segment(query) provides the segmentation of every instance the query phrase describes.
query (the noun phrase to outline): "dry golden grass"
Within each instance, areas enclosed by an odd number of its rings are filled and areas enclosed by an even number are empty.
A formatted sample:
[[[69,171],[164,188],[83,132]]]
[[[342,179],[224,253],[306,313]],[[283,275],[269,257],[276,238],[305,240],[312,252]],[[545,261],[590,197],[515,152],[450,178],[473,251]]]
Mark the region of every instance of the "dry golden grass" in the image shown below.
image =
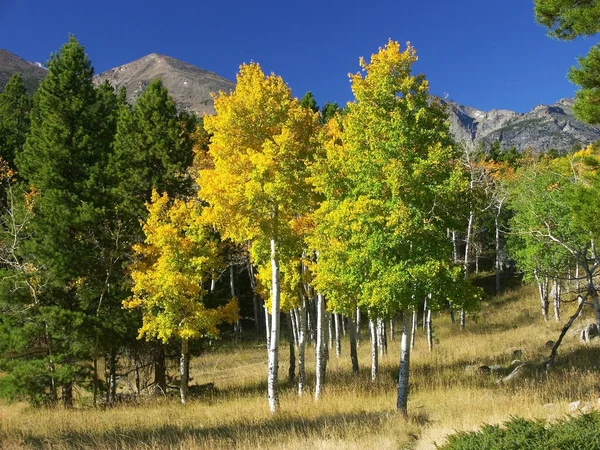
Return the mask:
[[[528,287],[503,295],[482,306],[477,322],[469,321],[465,332],[460,332],[444,313],[434,318],[436,344],[433,352],[429,353],[423,332],[419,330],[411,363],[410,416],[408,422],[395,413],[396,380],[399,351],[397,340],[390,343],[388,354],[381,360],[379,380],[372,383],[369,372],[370,345],[365,341],[359,350],[362,374],[352,378],[346,341],[340,360],[332,353],[328,367],[328,382],[324,397],[317,403],[313,399],[314,352],[307,350],[309,382],[304,397],[298,398],[294,386],[284,381],[287,373],[287,344],[282,341],[280,370],[282,411],[275,417],[270,417],[266,396],[266,352],[263,346],[248,345],[230,349],[220,348],[192,361],[194,384],[215,382],[216,392],[182,406],[173,398],[146,400],[139,405],[100,410],[82,408],[70,411],[33,409],[23,404],[0,404],[0,448],[105,449],[153,448],[210,449],[233,448],[268,448],[293,449],[302,448],[343,449],[366,448],[388,449],[405,448],[430,449],[452,431],[474,429],[482,423],[500,423],[514,416],[554,419],[569,413],[568,403],[578,400],[596,406],[600,391],[598,376],[600,349],[597,343],[583,346],[573,330],[567,335],[552,373],[532,375],[509,385],[497,385],[497,377],[467,370],[468,366],[511,364],[513,350],[522,349],[524,361],[542,362],[550,352],[543,344],[557,338],[562,324],[542,321],[534,291]],[[574,324],[574,330],[593,319],[590,312]],[[563,313],[565,322],[574,307],[569,303]]]

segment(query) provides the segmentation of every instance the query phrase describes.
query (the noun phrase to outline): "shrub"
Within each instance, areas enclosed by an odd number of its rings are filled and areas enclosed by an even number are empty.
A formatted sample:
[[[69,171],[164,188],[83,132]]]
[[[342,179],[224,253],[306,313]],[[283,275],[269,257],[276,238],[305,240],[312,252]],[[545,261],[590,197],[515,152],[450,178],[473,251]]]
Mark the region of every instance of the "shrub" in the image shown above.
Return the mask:
[[[550,449],[567,450],[600,450],[600,413],[594,411],[587,414],[571,417],[549,424],[542,420],[527,420],[517,417],[501,425],[484,425],[479,431],[471,432],[458,432],[448,437],[446,444],[436,448],[444,450],[520,450],[525,448],[529,450],[546,450]]]

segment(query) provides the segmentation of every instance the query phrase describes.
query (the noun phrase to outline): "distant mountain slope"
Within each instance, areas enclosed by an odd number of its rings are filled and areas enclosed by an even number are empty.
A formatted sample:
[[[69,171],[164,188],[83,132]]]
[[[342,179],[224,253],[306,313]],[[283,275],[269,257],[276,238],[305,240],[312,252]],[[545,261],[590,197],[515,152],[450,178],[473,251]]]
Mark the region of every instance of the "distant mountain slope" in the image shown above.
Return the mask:
[[[112,69],[95,76],[95,83],[99,84],[107,80],[117,89],[123,87],[127,89],[127,100],[133,103],[151,81],[157,78],[161,79],[176,103],[178,109],[196,113],[201,115],[205,113],[214,114],[213,102],[210,92],[229,91],[235,88],[235,83],[220,76],[213,72],[208,71],[168,56],[153,53],[142,58],[121,66]]]
[[[450,118],[452,132],[459,141],[465,141],[473,140],[476,145],[482,142],[488,146],[498,139],[501,146],[506,148],[515,147],[520,151],[529,148],[537,152],[545,152],[551,149],[555,149],[562,152],[569,151],[575,146],[579,147],[595,141],[600,140],[600,127],[588,125],[577,120],[572,111],[573,99],[562,99],[551,105],[538,105],[530,112],[522,114],[506,110],[492,110],[485,112],[450,101],[446,101]]]
[[[37,88],[39,84],[46,74],[46,70],[38,65],[27,61],[12,53],[4,49],[0,49],[0,91],[2,91],[11,76],[15,73],[19,73],[23,79],[24,84],[28,91],[28,92],[33,93]]]

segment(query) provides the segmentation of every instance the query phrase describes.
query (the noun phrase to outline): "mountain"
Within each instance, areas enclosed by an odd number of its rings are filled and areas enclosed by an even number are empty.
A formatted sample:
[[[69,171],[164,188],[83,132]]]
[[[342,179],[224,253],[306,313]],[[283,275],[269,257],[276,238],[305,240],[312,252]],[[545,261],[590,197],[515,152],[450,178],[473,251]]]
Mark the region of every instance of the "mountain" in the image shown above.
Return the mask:
[[[481,142],[486,147],[490,147],[495,140],[499,141],[501,147],[506,148],[515,147],[521,151],[529,148],[537,152],[545,152],[551,149],[555,149],[562,153],[589,143],[600,140],[600,127],[586,124],[576,119],[572,111],[573,99],[562,99],[551,105],[539,105],[533,108],[530,112],[522,114],[506,110],[491,110],[486,112],[450,101],[444,101],[447,105],[450,118],[451,131],[458,141],[472,141],[478,146]]]
[[[179,110],[183,110],[200,114],[214,114],[213,101],[210,92],[228,91],[234,90],[235,83],[222,77],[217,74],[173,58],[163,55],[153,53],[142,58],[121,66],[109,70],[95,76],[95,83],[99,84],[107,80],[117,89],[123,87],[127,88],[127,98],[129,102],[133,103],[153,79],[160,78],[174,100]]]
[[[452,133],[458,141],[472,142],[489,148],[497,140],[503,148],[515,147],[521,151],[530,148],[539,153],[554,149],[562,153],[600,139],[600,126],[587,125],[576,119],[572,111],[573,99],[562,99],[551,105],[538,105],[531,111],[525,114],[507,110],[496,110],[484,111],[447,100],[441,100],[447,105]],[[165,55],[153,53],[133,62],[114,68],[95,76],[95,83],[99,84],[107,80],[117,89],[126,87],[128,101],[133,103],[152,80],[160,77],[179,109],[202,115],[214,113],[212,92],[224,91],[228,92],[234,89],[235,83],[214,73]],[[29,91],[33,92],[46,73],[39,63],[31,63],[5,50],[0,50],[0,89],[2,89],[10,76],[17,71],[22,75]]]
[[[37,88],[39,84],[46,74],[46,70],[38,64],[29,62],[6,50],[0,48],[0,91],[2,91],[11,76],[15,73],[19,73],[23,80],[25,86],[30,93],[33,93]]]

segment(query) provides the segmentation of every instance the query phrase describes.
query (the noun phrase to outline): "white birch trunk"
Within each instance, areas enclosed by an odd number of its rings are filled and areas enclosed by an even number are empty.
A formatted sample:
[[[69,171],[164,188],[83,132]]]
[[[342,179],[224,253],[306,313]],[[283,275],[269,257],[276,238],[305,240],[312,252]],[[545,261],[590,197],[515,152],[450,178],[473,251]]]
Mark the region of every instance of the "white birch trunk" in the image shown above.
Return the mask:
[[[188,396],[189,369],[189,343],[188,339],[182,339],[181,353],[180,358],[180,399],[182,404],[186,403]]]
[[[341,327],[342,331],[342,335],[345,336],[346,334],[346,329],[345,318],[344,314],[340,314]]]
[[[292,329],[292,336],[294,345],[297,347],[299,342],[299,326],[298,321],[297,310],[296,309],[292,309],[291,311],[290,309],[290,318]]]
[[[299,318],[298,352],[298,395],[302,397],[305,383],[305,365],[306,343],[307,328],[306,313],[306,300],[303,298],[300,303]]]
[[[328,312],[327,311],[328,329],[328,347],[330,350],[333,349],[334,335],[333,326],[332,313]]]
[[[268,349],[270,348],[270,344],[271,338],[270,340],[271,334],[271,322],[270,317],[271,317],[268,311],[268,309],[265,304],[264,306],[265,318],[266,342],[267,348]]]
[[[317,294],[317,319],[316,342],[316,372],[315,395],[315,400],[319,400],[319,399],[324,388],[325,380],[325,376],[327,360],[325,352],[327,346],[325,332],[325,325],[326,315],[324,298],[322,294]]]
[[[545,321],[548,321],[548,310],[549,306],[548,291],[548,281],[547,277],[542,278],[538,276],[537,269],[534,269],[534,276],[536,280],[541,303],[542,314]]]
[[[407,406],[409,390],[410,355],[410,348],[409,339],[412,333],[411,329],[413,322],[411,317],[405,313],[404,316],[401,343],[399,376],[398,389],[397,409],[407,418]]]
[[[333,317],[334,315],[335,329],[335,337],[336,353],[336,357],[340,358],[341,352],[341,347],[340,318],[340,314],[334,312]]]
[[[356,310],[356,341],[357,347],[360,346],[361,334],[360,330],[361,324],[361,312],[359,307],[357,307]]]
[[[390,340],[390,341],[394,341],[395,336],[395,332],[394,319],[392,318],[390,318],[389,322],[389,326],[390,334],[389,332]]]
[[[412,314],[412,318],[411,337],[411,341],[410,343],[411,349],[414,349],[416,338],[416,332],[418,321],[418,314],[416,309],[414,309]]]
[[[428,345],[429,351],[431,352],[433,348],[433,334],[432,327],[431,310],[427,308],[426,315],[426,330]]]
[[[463,264],[464,268],[464,273],[465,279],[468,279],[469,271],[469,254],[471,238],[474,220],[474,212],[472,209],[470,212],[468,224],[467,233],[465,244],[465,251]],[[466,314],[464,308],[465,307],[461,307],[460,316],[460,329],[464,330],[466,326]]]
[[[279,266],[277,257],[275,240],[271,238],[271,255],[272,277],[272,295],[271,332],[268,363],[268,394],[270,411],[274,415],[279,409],[279,397],[277,388],[278,374],[278,357],[280,330],[280,291]]]
[[[376,380],[378,372],[378,336],[376,323],[373,319],[369,319],[369,323],[371,338],[371,376],[373,381]]]
[[[554,317],[556,322],[560,322],[561,293],[562,289],[559,280],[554,278],[553,283],[553,297]]]

